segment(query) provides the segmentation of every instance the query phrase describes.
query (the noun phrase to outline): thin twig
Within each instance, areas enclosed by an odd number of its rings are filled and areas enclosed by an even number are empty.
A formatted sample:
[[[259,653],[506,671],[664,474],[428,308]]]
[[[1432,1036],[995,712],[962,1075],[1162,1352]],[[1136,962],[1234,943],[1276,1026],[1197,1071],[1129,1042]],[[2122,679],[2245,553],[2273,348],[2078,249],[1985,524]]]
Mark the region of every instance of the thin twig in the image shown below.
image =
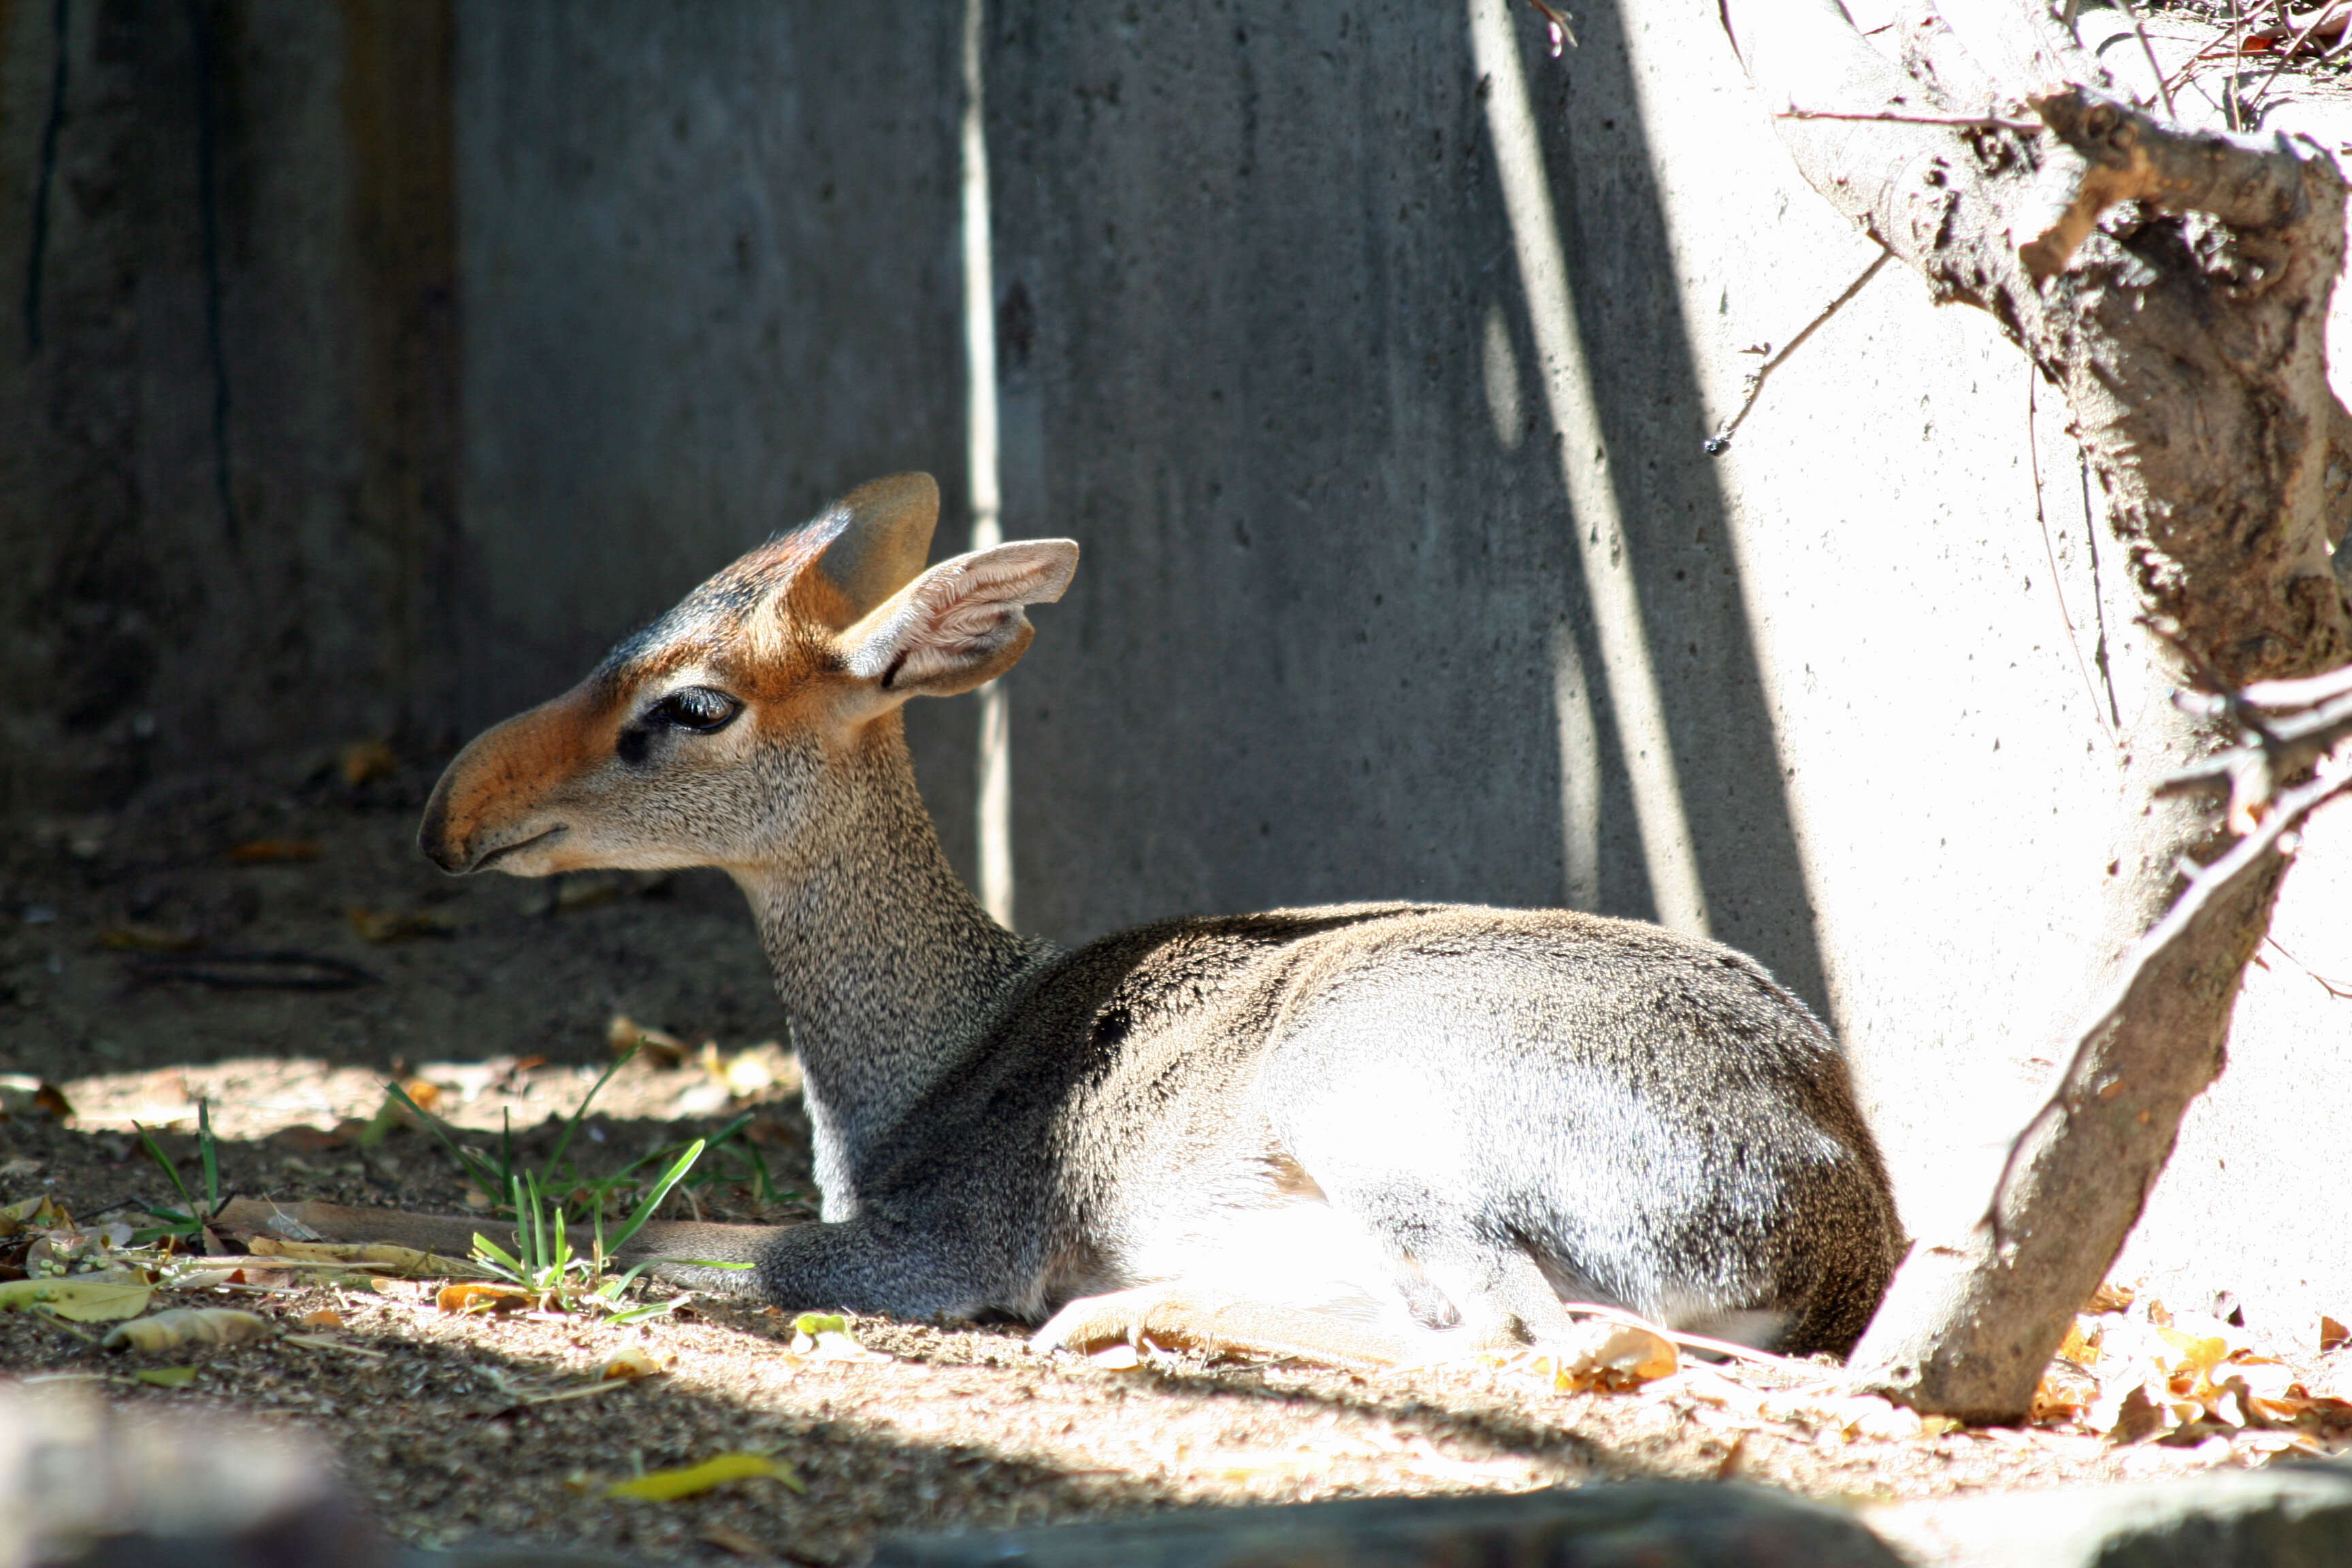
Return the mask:
[[[1728,448],[1732,436],[1756,404],[1766,379],[1835,313],[1853,300],[1891,258],[1892,253],[1884,249],[1841,294],[1840,294],[1783,347],[1765,361],[1750,376],[1741,405],[1732,417],[1703,444],[1708,456],[1719,456]]]
[[[2163,69],[2158,62],[2150,39],[2131,0],[2117,0],[2118,5],[2131,23],[2135,33],[2137,37],[2158,87],[2168,118],[2178,123],[2179,116]]]
[[[2040,121],[1995,116],[1937,115],[1917,115],[1882,111],[1864,112],[1799,109],[1794,107],[1777,112],[1776,119],[1893,123],[2005,131],[2024,134],[2040,133],[2047,128]]]
[[[2321,25],[2337,15],[2333,5],[2325,7],[2299,35],[2294,36],[2281,52],[2279,61],[2253,95],[2252,106],[2257,106],[2292,62],[2295,54],[2319,28]]]
[[[2029,398],[2028,445],[2037,515],[2054,595],[2067,637],[2068,647],[2077,665],[2090,700],[2095,721],[2107,733],[2103,716],[2099,713],[2097,692],[2080,648],[2076,629],[2067,608],[2046,514],[2042,479],[2038,458],[2038,367],[2029,363]]]
[[[2321,975],[2278,943],[2274,937],[2265,935],[2267,943],[2294,963],[2332,996],[2340,999],[2352,1000],[2352,988],[2340,986]]]
[[[2114,686],[2104,612],[2104,593],[2098,557],[2098,525],[2091,505],[2087,454],[2083,452],[2078,442],[2078,479],[2093,587],[2093,609],[2098,635],[2093,656],[2107,694],[2112,731],[2119,734],[2121,725],[2119,704]]]

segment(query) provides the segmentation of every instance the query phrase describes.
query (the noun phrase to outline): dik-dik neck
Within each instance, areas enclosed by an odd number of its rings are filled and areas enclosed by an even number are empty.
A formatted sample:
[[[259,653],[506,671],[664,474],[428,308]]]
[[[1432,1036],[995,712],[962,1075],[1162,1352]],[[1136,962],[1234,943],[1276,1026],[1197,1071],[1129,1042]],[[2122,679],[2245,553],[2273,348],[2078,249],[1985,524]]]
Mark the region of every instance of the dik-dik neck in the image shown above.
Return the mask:
[[[850,1211],[863,1154],[976,1039],[1024,972],[1053,951],[1050,944],[1023,939],[993,921],[951,869],[919,796],[898,718],[893,713],[869,726],[855,753],[830,759],[812,796],[813,819],[787,857],[734,872],[751,903],[802,1061],[828,1219]]]

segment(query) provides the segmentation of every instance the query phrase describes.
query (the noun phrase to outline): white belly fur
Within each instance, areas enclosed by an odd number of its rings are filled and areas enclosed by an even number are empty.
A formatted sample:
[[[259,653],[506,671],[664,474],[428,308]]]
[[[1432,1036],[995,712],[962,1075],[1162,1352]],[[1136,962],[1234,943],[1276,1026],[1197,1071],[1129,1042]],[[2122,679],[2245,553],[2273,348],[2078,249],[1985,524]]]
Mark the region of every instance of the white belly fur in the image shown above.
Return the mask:
[[[1122,1260],[1134,1284],[1177,1280],[1236,1298],[1331,1315],[1402,1333],[1429,1333],[1412,1318],[1398,1281],[1402,1268],[1360,1224],[1320,1199],[1302,1197],[1274,1205],[1226,1208],[1177,1235],[1160,1235]]]

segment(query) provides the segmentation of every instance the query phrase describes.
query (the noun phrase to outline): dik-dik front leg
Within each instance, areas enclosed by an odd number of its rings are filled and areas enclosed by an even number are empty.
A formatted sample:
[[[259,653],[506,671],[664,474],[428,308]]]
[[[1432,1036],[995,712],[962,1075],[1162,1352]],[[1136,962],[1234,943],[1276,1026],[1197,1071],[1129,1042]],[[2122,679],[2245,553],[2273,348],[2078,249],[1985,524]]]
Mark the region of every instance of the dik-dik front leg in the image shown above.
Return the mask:
[[[788,1310],[837,1310],[921,1321],[942,1315],[967,1317],[1001,1304],[983,1271],[942,1247],[940,1239],[866,1215],[851,1220],[777,1227],[677,1226],[688,1235],[663,1237],[648,1272],[667,1281],[707,1291],[753,1294]]]

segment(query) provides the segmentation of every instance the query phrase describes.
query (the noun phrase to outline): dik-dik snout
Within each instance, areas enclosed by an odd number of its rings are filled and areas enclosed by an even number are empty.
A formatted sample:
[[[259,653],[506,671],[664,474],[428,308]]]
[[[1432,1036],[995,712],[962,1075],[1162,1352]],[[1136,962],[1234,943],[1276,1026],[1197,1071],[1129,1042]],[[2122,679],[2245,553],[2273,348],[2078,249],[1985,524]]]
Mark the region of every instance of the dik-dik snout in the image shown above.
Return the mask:
[[[445,870],[537,876],[588,868],[667,869],[714,864],[738,870],[793,859],[795,845],[824,830],[826,777],[867,742],[872,727],[909,697],[966,691],[1010,668],[1034,636],[1023,607],[1060,598],[1075,568],[1077,548],[1071,541],[1022,541],[923,568],[936,521],[939,492],[930,477],[916,473],[865,485],[804,527],[768,542],[710,579],[650,627],[623,643],[574,690],[487,731],[462,752],[437,784],[419,830],[420,849]]]

